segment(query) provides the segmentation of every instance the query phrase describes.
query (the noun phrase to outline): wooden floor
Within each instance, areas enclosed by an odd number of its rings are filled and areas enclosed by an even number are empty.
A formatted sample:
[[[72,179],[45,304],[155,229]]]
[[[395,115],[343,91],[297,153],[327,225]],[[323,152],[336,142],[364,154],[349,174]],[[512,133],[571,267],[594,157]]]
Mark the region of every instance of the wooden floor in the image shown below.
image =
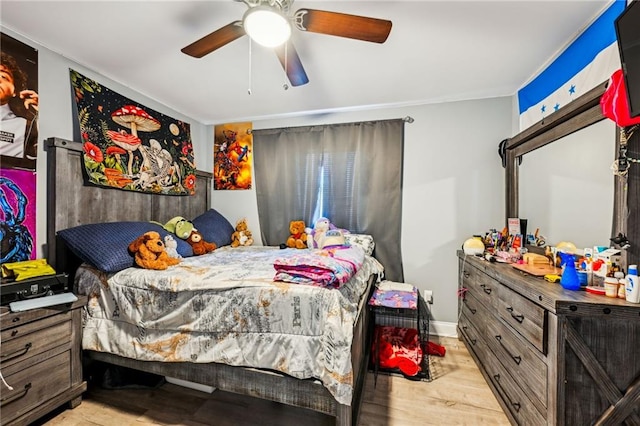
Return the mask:
[[[211,394],[188,389],[168,383],[156,389],[128,390],[107,390],[90,385],[82,403],[76,409],[61,409],[36,423],[43,426],[106,425],[182,425],[193,426],[212,425],[221,426],[332,425],[332,418],[318,413],[248,397],[236,395],[216,390]],[[360,426],[465,425],[509,425],[509,422],[462,342],[454,338],[431,338],[444,346],[447,351],[444,358],[431,356],[432,382],[417,382],[394,376],[379,375],[375,389],[373,373],[368,374],[359,422]]]

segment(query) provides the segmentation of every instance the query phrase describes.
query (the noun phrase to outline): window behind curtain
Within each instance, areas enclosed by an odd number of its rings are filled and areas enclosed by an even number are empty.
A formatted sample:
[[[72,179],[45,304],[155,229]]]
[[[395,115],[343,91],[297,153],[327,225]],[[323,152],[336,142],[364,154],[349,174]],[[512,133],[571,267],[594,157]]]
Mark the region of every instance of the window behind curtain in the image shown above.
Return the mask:
[[[261,232],[264,245],[278,245],[286,241],[289,234],[289,221],[303,219],[309,228],[318,218],[324,216],[337,226],[354,232],[373,235],[376,245],[375,256],[385,267],[385,275],[388,280],[403,281],[402,259],[400,240],[401,230],[402,177],[404,121],[394,120],[263,130],[253,130],[255,179]]]

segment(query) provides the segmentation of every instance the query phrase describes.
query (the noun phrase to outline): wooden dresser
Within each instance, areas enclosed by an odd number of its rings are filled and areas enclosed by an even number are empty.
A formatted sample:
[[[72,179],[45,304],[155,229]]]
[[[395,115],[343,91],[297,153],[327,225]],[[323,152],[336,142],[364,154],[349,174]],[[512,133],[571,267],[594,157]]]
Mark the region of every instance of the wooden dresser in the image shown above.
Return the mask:
[[[28,424],[63,404],[68,402],[72,409],[81,403],[81,395],[86,389],[86,383],[82,379],[81,346],[81,309],[86,303],[86,297],[81,296],[78,301],[68,304],[16,313],[10,313],[8,307],[0,307],[1,324],[0,369],[5,380],[14,390],[8,390],[4,384],[0,383],[0,422],[3,426]]]
[[[629,424],[640,425],[640,304],[629,303],[624,300],[589,294],[583,291],[567,291],[560,286],[526,274],[506,264],[491,263],[475,256],[466,256],[458,250],[460,294],[458,332],[513,425],[549,425]]]

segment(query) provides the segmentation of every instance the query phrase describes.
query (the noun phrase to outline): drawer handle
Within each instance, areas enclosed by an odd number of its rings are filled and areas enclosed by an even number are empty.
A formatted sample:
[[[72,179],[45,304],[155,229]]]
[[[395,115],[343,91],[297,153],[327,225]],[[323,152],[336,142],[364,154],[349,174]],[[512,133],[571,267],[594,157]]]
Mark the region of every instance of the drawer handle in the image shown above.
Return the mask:
[[[498,341],[505,351],[514,361],[517,365],[520,365],[522,358],[519,356],[514,356],[504,345],[501,340],[503,340],[502,339],[501,335],[496,335],[495,337],[497,341]]]
[[[473,339],[469,338],[470,343],[475,346],[477,342],[477,339]],[[462,329],[465,331],[467,331],[468,327],[466,326],[462,326]]]
[[[515,314],[513,313],[513,309],[512,307],[508,307],[505,309],[509,312],[513,319],[515,319],[518,323],[522,323],[524,319],[524,315],[519,314]]]
[[[3,361],[19,356],[21,356],[25,354],[29,351],[32,346],[32,342],[28,342],[30,343],[25,344],[24,348],[19,349],[13,352],[7,354],[3,354],[1,357]]]
[[[14,395],[6,397],[0,400],[0,407],[23,397],[27,395],[28,391],[30,390],[32,386],[31,381],[24,386],[23,390],[20,391]]]
[[[496,374],[493,376],[496,381],[496,384],[499,386],[506,398],[508,403],[513,407],[516,413],[520,413],[519,412],[521,408],[521,404],[517,402],[512,402],[511,400],[504,391],[502,387],[499,382],[500,378],[500,374]]]
[[[475,315],[477,311],[477,309],[470,307],[468,303],[466,304],[468,308],[473,315]]]
[[[464,278],[468,278],[470,277],[470,273],[469,273],[465,271],[464,273],[463,271],[463,274]]]
[[[482,290],[487,294],[491,294],[492,290],[491,288],[486,286],[485,284],[481,284],[480,287],[484,289]]]

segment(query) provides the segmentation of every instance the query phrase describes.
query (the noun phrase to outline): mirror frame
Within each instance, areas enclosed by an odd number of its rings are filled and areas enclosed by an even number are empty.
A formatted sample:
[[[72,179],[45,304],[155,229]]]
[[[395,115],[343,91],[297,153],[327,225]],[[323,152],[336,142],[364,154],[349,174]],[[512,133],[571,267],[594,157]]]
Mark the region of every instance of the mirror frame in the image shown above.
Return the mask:
[[[607,80],[518,134],[507,140],[505,151],[506,160],[505,173],[505,184],[506,212],[505,225],[508,218],[519,218],[519,162],[522,156],[573,133],[605,119],[602,113],[600,105],[600,99],[608,84]],[[627,224],[623,197],[626,179],[615,175],[614,180],[614,201],[612,223],[612,236],[622,233],[626,234]],[[615,135],[615,153],[619,152],[620,142],[620,135],[618,130]]]

